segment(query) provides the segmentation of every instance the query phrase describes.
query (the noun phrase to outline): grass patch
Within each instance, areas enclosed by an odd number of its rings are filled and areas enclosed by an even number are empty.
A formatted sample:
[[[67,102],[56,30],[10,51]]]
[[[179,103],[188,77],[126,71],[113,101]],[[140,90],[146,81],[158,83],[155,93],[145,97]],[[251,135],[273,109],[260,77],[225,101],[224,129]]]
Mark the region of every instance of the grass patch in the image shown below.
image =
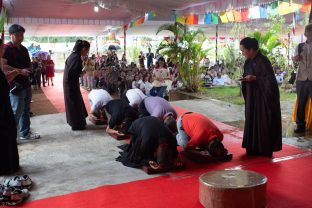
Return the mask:
[[[244,100],[242,96],[240,94],[240,87],[238,86],[225,86],[223,87],[203,88],[202,88],[198,94],[202,97],[206,97],[211,99],[215,99],[227,102],[238,105],[242,105],[244,104]],[[296,97],[296,93],[290,93],[286,92],[282,89],[280,89],[280,101],[294,101]]]

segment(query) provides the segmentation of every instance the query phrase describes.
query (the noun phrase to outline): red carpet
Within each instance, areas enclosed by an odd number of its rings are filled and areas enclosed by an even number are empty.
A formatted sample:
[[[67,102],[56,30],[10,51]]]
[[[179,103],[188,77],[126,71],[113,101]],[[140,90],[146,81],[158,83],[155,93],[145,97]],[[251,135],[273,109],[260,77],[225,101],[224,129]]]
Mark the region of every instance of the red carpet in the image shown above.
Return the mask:
[[[65,112],[64,96],[63,91],[63,73],[55,73],[54,82],[54,86],[52,87],[53,86],[42,87],[43,92],[59,112]],[[81,88],[81,92],[84,100],[85,101],[85,105],[88,111],[90,111],[90,106],[88,100],[88,91]]]
[[[166,176],[157,177],[152,179],[136,181],[115,185],[109,185],[85,191],[29,202],[19,207],[26,208],[80,208],[133,207],[137,208],[181,207],[189,208],[196,207],[202,207],[198,200],[198,176],[203,173],[212,170],[231,168],[237,168],[253,170],[263,174],[267,176],[269,180],[268,185],[268,196],[269,208],[306,208],[311,207],[312,201],[312,197],[310,197],[312,190],[312,159],[311,152],[287,145],[283,145],[283,150],[274,154],[275,160],[280,162],[272,162],[272,159],[264,157],[250,157],[246,156],[244,151],[241,147],[242,132],[238,129],[219,122],[213,121],[225,135],[224,144],[233,155],[233,160],[229,162],[202,165],[187,161],[187,169],[183,171],[170,173]],[[64,112],[63,93],[61,81],[62,75],[57,73],[55,78],[61,83],[57,86],[44,88],[44,92],[48,98],[60,112]],[[87,99],[87,91],[81,90],[87,107],[88,104]],[[187,110],[177,107],[176,108],[180,115]],[[292,155],[300,156],[292,158]]]
[[[27,203],[19,207],[28,208],[53,208],[57,207],[64,208],[97,208],[99,207],[122,208],[126,207],[137,208],[183,207],[188,208],[202,207],[199,202],[198,197],[198,177],[194,176],[176,179],[167,176],[163,176],[147,180],[136,181],[119,185],[105,186],[86,191],[83,191],[62,196],[48,198]],[[268,208],[306,208],[311,207],[312,199],[311,194],[312,180],[310,179],[312,174],[312,156],[305,156],[307,157],[297,158],[277,163],[269,163],[253,166],[247,169],[259,172],[267,176],[269,181],[268,186]]]

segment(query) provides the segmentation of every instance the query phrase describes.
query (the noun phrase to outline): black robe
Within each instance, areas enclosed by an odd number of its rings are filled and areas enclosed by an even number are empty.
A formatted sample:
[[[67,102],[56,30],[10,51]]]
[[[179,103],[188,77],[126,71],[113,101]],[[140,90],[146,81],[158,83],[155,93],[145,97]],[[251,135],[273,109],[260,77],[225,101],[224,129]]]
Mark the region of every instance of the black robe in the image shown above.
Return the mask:
[[[117,129],[116,127],[121,125],[121,127],[120,131],[123,133],[128,134],[128,131],[133,121],[135,121],[137,117],[137,114],[134,108],[130,106],[128,102],[123,99],[116,99],[108,102],[105,108],[110,117],[109,122],[108,124],[111,129]]]
[[[0,127],[0,175],[13,173],[19,169],[19,157],[16,138],[17,138],[17,132],[15,120],[10,101],[9,94],[9,86],[4,74],[0,68]]]
[[[270,155],[273,151],[278,151],[282,149],[282,129],[281,120],[280,99],[278,86],[272,66],[269,60],[259,52],[253,60],[246,60],[244,67],[244,76],[249,75],[255,75],[257,80],[250,82],[242,82],[242,90],[245,101],[245,115],[246,119],[245,123],[242,147],[246,148],[247,153],[259,155]]]
[[[138,168],[144,166],[148,165],[150,160],[157,161],[154,154],[160,143],[168,143],[169,148],[172,152],[173,157],[176,157],[178,153],[177,150],[177,142],[175,138],[170,131],[159,119],[155,117],[150,116],[148,117],[140,118],[133,122],[129,130],[132,139],[130,145],[125,145],[120,147],[125,151],[120,153],[120,156],[115,160],[122,162],[125,166]]]
[[[66,115],[67,122],[71,127],[80,129],[86,127],[86,122],[85,118],[88,116],[83,99],[81,94],[79,80],[80,75],[82,71],[82,62],[80,54],[74,51],[66,60],[64,73],[63,82],[64,95]]]

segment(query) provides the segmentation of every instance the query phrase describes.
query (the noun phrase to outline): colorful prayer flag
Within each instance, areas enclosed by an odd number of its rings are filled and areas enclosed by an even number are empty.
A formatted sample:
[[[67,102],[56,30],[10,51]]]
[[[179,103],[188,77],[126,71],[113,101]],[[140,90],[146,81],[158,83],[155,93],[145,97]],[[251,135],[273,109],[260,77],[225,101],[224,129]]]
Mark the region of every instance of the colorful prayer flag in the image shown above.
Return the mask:
[[[180,23],[185,24],[186,22],[186,18],[185,17],[180,15],[176,15],[176,17],[175,21]]]
[[[311,3],[308,3],[308,1],[306,2],[301,6],[300,11],[300,12],[305,13],[311,12],[310,11],[311,7]]]
[[[295,36],[296,22],[296,13],[294,13],[293,16],[293,20],[292,29],[291,30],[293,35]]]
[[[202,15],[198,15],[198,24],[205,24],[205,16],[203,13]]]
[[[210,25],[212,20],[212,16],[211,13],[206,13],[205,16],[205,24]]]
[[[275,2],[270,3],[267,9],[269,11],[267,11],[269,16],[274,16],[278,15],[278,1],[273,1]]]
[[[212,23],[214,24],[218,24],[219,22],[219,17],[217,13],[212,13],[211,15]]]
[[[233,11],[235,22],[241,22],[242,21],[241,12],[236,10],[233,10]]]
[[[284,15],[292,13],[300,9],[302,6],[299,4],[294,3],[290,2],[279,2],[278,9],[279,16],[280,15]]]
[[[269,18],[268,17],[268,12],[267,7],[263,5],[264,6],[260,6],[260,18],[265,19]]]
[[[226,12],[226,15],[229,22],[234,22],[235,20],[234,16],[233,11],[230,11]]]
[[[249,9],[243,9],[241,13],[241,17],[242,21],[248,21],[249,19]]]
[[[136,24],[137,22],[137,25],[143,24],[144,23],[145,17],[140,17],[142,18],[137,19]]]
[[[189,15],[186,19],[186,24],[198,24],[198,15]]]
[[[260,17],[260,7],[258,6],[254,6],[256,7],[251,7],[249,10],[249,19],[259,19]]]
[[[228,23],[228,19],[226,13],[227,12],[224,12],[220,13],[220,18],[222,23]]]

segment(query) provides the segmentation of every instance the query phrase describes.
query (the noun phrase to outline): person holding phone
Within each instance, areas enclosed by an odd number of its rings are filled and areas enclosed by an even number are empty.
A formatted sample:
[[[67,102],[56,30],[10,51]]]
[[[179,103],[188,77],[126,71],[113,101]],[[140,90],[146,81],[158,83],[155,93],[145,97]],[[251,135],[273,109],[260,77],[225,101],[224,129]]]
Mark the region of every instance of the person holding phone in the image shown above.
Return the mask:
[[[280,98],[278,86],[272,66],[268,58],[261,53],[259,49],[259,45],[257,39],[247,37],[240,41],[240,48],[243,54],[246,58],[242,80],[242,90],[245,101],[245,123],[243,141],[242,147],[246,149],[247,155],[258,155],[272,157],[272,152],[279,151],[282,149],[282,126],[281,121]]]
[[[30,80],[31,66],[31,62],[27,48],[22,45],[24,38],[25,29],[21,26],[17,24],[12,24],[9,29],[9,33],[11,41],[5,45],[4,49],[5,51],[2,57],[3,67],[3,71],[6,73],[16,70],[20,73],[10,82],[10,100],[12,107],[13,112],[15,119],[16,125],[19,125],[19,129],[20,139],[39,139],[40,135],[35,133],[30,130],[30,107],[32,96],[31,85]]]

